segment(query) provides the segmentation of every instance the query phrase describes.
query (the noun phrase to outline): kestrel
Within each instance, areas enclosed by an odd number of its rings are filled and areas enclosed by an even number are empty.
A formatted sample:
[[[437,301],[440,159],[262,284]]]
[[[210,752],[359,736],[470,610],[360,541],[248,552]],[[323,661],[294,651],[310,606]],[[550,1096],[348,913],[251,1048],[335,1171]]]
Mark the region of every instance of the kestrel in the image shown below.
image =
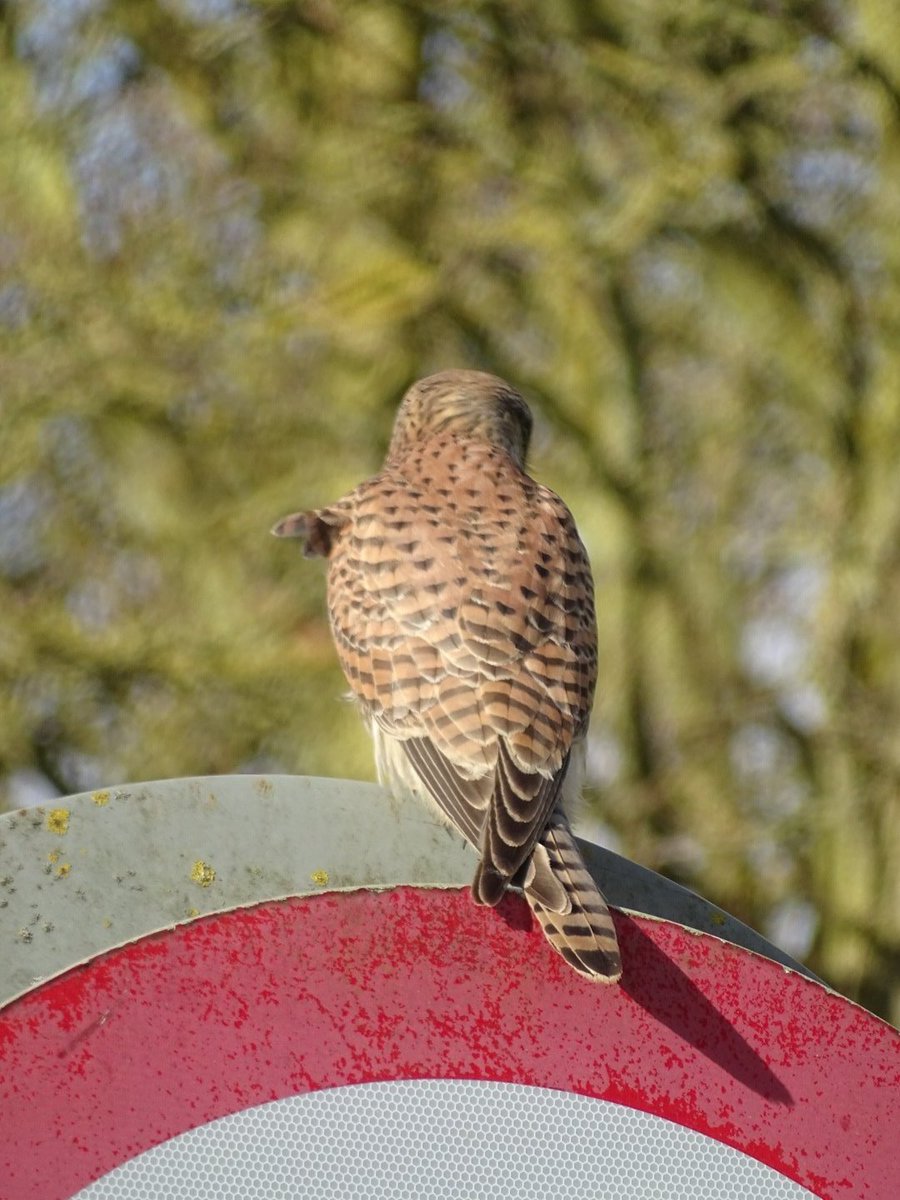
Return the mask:
[[[590,566],[572,517],[563,500],[524,471],[533,420],[524,400],[506,381],[479,371],[453,370],[431,376],[411,386],[401,402],[383,469],[330,506],[287,516],[272,531],[279,536],[304,538],[306,555],[328,557],[328,604],[331,627],[343,671],[374,736],[378,779],[396,795],[413,793],[468,840],[481,856],[471,889],[476,903],[495,906],[510,887],[521,889],[552,946],[579,973],[601,983],[620,979],[621,965],[615,930],[604,898],[585,866],[565,813],[582,785],[585,740],[597,674],[596,630]]]

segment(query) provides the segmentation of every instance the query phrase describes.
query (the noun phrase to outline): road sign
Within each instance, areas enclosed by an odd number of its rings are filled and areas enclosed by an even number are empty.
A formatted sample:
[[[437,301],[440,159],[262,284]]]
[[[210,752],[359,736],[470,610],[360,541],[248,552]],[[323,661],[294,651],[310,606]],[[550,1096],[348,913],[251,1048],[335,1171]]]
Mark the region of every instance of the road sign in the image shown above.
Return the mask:
[[[150,784],[80,796],[0,818],[0,1015],[3,1200],[132,1200],[181,1196],[278,1197],[680,1197],[721,1196],[895,1199],[900,1193],[900,1167],[890,1131],[900,1129],[900,1034],[818,983],[752,932],[693,895],[604,851],[588,851],[617,915],[625,972],[621,986],[603,987],[579,978],[546,944],[523,901],[510,895],[497,910],[475,908],[466,892],[473,861],[469,851],[418,808],[393,805],[373,786],[309,779],[236,777]]]

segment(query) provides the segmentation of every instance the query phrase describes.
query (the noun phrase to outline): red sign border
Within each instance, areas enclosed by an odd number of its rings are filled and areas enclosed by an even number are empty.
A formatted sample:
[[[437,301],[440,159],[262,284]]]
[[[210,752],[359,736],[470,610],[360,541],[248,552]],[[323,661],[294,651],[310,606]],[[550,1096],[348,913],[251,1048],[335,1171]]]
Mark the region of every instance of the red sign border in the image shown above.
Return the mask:
[[[24,996],[0,1012],[3,1200],[63,1200],[136,1154],[191,1128],[264,1102],[328,1087],[385,1080],[439,1078],[515,1082],[593,1096],[657,1114],[749,1153],[826,1200],[894,1200],[900,1193],[900,1158],[890,1131],[900,1128],[900,1034],[870,1014],[794,972],[730,944],[657,919],[617,916],[625,966],[624,984],[607,988],[578,978],[547,946],[523,903],[510,896],[497,911],[475,908],[464,890],[399,888],[384,892],[358,891],[279,901],[209,917],[112,951]]]

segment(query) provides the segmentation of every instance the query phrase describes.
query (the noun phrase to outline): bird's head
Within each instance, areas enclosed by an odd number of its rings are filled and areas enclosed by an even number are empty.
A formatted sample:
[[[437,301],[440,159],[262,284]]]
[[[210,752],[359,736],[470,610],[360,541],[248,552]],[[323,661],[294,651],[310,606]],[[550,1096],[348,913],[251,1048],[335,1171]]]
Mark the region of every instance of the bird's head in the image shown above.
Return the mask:
[[[488,442],[506,450],[520,466],[524,467],[532,430],[532,416],[524,399],[512,386],[494,375],[474,370],[448,370],[427,377],[413,384],[404,396],[397,414],[388,454],[388,462],[400,457],[410,445],[437,433],[450,432]]]

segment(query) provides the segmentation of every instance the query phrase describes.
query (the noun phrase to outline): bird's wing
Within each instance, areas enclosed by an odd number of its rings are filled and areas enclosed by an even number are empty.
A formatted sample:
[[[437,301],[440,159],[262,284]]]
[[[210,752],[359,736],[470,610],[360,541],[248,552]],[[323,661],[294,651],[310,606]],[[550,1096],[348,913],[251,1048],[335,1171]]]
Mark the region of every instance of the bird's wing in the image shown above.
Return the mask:
[[[391,736],[400,739],[419,778],[456,827],[483,853],[475,886],[477,899],[495,904],[530,855],[559,796],[572,744],[586,730],[596,675],[596,641],[590,568],[571,516],[560,498],[493,454],[488,462],[456,462],[450,481],[436,467],[433,479],[413,482],[389,470],[356,489],[351,517],[331,546],[328,606],[339,656],[348,681],[364,709]]]

